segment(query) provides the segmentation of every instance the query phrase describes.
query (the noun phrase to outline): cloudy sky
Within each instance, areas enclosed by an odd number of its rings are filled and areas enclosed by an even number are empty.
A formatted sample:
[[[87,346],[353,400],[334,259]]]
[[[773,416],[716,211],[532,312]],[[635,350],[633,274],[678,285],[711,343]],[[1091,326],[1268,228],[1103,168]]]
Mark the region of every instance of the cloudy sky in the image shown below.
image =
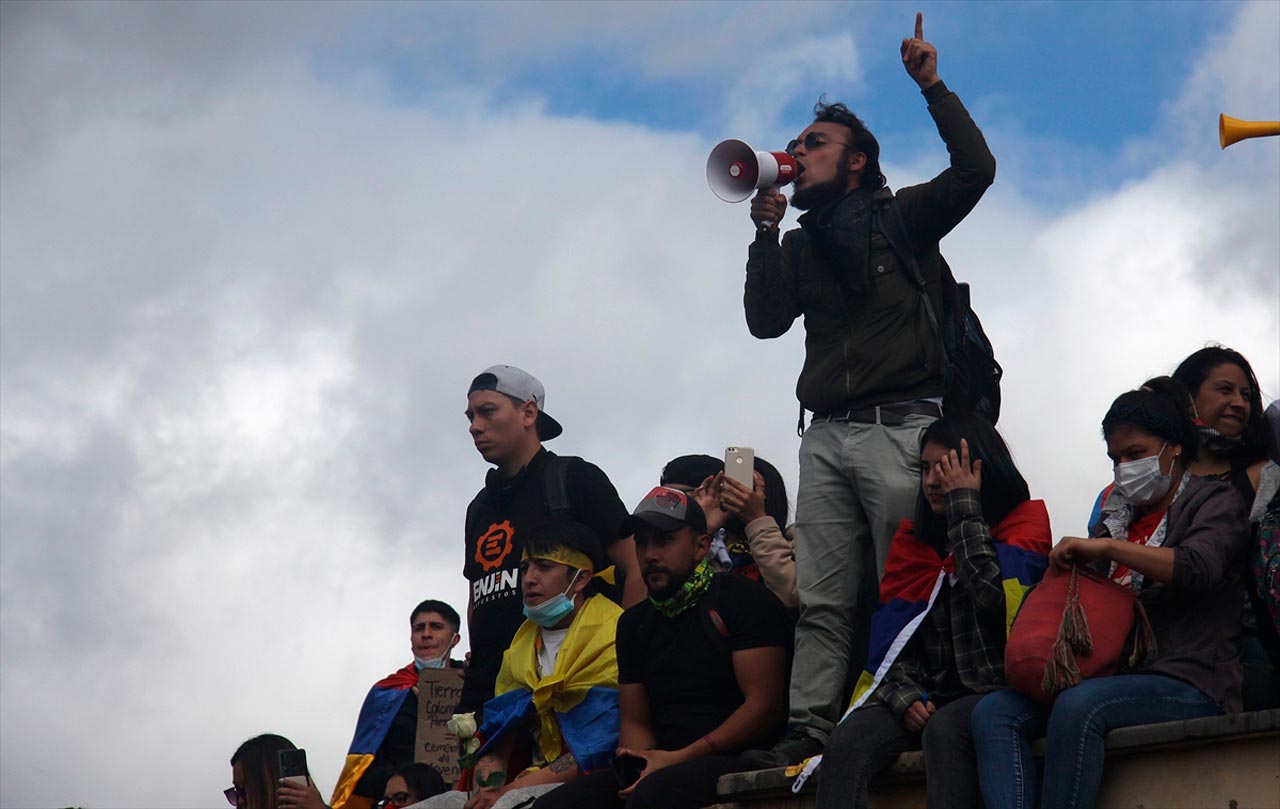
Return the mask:
[[[467,382],[490,363],[516,363],[542,378],[565,433],[551,448],[597,461],[633,505],[672,455],[749,444],[796,482],[794,381],[802,360],[802,328],[767,343],[750,338],[741,313],[742,270],[751,229],[746,208],[715,200],[703,180],[706,153],[725,136],[777,149],[803,127],[819,94],[850,102],[879,136],[891,186],[919,183],[946,167],[946,153],[897,52],[915,7],[866,3],[141,4],[3,2],[0,22],[0,806],[191,807],[220,805],[231,752],[242,739],[271,729],[306,747],[321,791],[331,791],[365,690],[408,659],[407,610],[427,596],[465,605],[461,544],[464,508],[485,473],[462,418]],[[1003,430],[1060,534],[1079,531],[1099,485],[1110,477],[1097,425],[1110,399],[1210,341],[1234,346],[1252,359],[1267,401],[1280,393],[1280,138],[1217,147],[1217,113],[1256,121],[1280,119],[1280,3],[923,4],[926,36],[940,48],[940,74],[968,105],[1000,162],[996,184],[943,248],[973,297],[1006,371]]]

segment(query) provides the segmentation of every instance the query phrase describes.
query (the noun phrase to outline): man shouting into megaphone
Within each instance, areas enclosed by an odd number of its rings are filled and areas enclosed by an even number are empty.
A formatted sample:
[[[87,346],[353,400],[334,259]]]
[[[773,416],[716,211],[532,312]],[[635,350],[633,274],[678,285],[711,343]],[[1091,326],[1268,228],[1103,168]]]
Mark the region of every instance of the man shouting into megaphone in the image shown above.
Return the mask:
[[[787,766],[819,753],[842,714],[850,673],[860,672],[867,658],[865,630],[891,540],[900,519],[912,517],[920,485],[918,440],[924,428],[941,414],[949,364],[941,328],[955,283],[939,249],[939,241],[972,210],[994,178],[995,162],[982,135],[957,96],[938,78],[936,47],[924,40],[922,15],[917,15],[914,36],[901,42],[904,69],[919,86],[951,158],[951,166],[926,184],[890,191],[879,166],[879,144],[864,124],[843,103],[817,103],[814,119],[787,148],[800,168],[790,203],[806,212],[780,242],[778,229],[788,202],[773,188],[758,192],[750,210],[757,234],[749,249],[744,306],[750,332],[757,338],[779,337],[802,315],[806,331],[806,355],[796,388],[802,408],[814,414],[801,440],[795,552],[801,607],[791,681],[789,734],[770,751],[752,751],[743,759],[756,766]]]

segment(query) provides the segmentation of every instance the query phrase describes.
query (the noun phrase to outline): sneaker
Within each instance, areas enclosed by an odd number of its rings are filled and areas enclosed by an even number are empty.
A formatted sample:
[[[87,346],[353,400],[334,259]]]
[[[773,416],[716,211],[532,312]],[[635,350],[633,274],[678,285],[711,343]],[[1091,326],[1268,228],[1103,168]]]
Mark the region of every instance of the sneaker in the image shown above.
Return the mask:
[[[790,730],[784,738],[768,750],[748,750],[741,755],[740,760],[746,766],[756,769],[765,769],[792,766],[822,752],[824,744],[804,730],[799,728]]]

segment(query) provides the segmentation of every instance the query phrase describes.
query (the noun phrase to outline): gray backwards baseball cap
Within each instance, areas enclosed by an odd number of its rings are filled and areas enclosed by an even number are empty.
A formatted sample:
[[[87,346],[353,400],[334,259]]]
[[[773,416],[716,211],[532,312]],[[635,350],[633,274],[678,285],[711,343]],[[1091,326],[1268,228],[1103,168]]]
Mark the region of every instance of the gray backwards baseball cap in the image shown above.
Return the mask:
[[[686,525],[701,533],[706,533],[707,527],[705,515],[699,504],[685,492],[672,488],[660,486],[651,490],[637,506],[630,516],[624,519],[620,527],[620,537],[632,536],[641,523],[649,525],[664,533],[671,533]]]
[[[538,417],[536,425],[539,440],[551,440],[563,432],[561,425],[544,411],[545,401],[545,391],[542,383],[530,374],[519,368],[507,365],[495,365],[486,369],[474,379],[468,390],[468,394],[477,391],[488,390],[495,391],[514,398],[522,402],[534,401],[538,409]]]

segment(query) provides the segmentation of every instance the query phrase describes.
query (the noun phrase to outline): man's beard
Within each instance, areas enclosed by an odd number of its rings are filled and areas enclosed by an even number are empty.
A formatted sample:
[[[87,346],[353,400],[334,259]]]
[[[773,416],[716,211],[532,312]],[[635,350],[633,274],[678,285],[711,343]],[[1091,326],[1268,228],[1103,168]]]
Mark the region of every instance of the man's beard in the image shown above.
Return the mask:
[[[667,572],[669,577],[667,586],[660,589],[649,588],[649,596],[656,601],[664,601],[676,595],[691,577],[693,573],[693,569],[686,571],[682,575],[668,568],[662,568]]]
[[[791,198],[791,204],[796,208],[804,211],[822,207],[843,197],[848,191],[848,183],[851,173],[846,163],[842,161],[837,167],[837,173],[832,179],[801,189],[796,189]]]

